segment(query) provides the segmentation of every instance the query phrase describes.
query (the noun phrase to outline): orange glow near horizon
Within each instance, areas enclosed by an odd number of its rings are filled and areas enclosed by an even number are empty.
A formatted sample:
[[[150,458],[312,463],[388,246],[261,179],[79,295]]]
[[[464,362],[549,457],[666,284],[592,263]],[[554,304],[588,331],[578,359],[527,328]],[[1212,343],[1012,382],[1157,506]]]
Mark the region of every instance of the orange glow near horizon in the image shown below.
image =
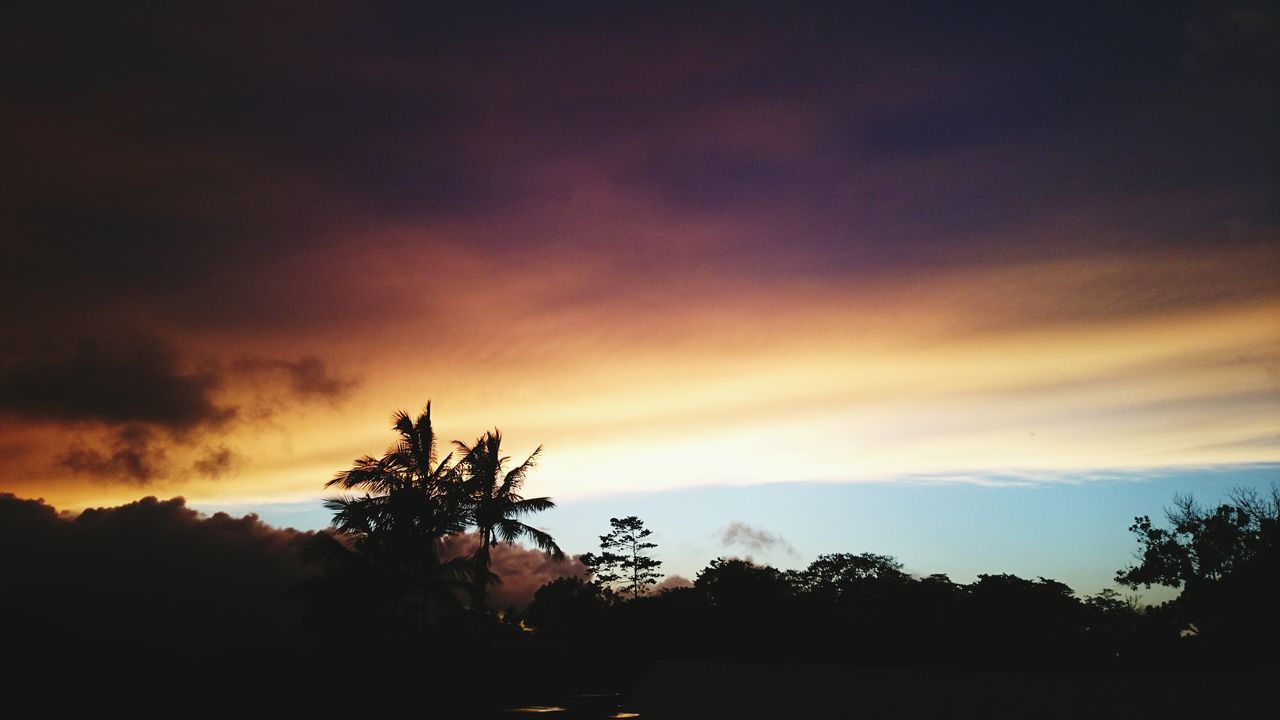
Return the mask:
[[[466,318],[492,306],[492,326],[477,327],[409,316],[393,317],[346,343],[331,337],[327,354],[363,381],[347,402],[290,407],[232,426],[221,440],[242,459],[232,474],[215,479],[174,476],[144,487],[69,479],[25,456],[26,478],[7,488],[71,509],[122,502],[142,494],[183,495],[193,502],[271,502],[315,499],[325,480],[359,454],[380,452],[391,439],[387,418],[393,409],[415,410],[432,398],[442,438],[468,440],[495,424],[505,431],[509,454],[522,457],[541,443],[546,449],[535,487],[559,499],[704,485],[802,481],[888,481],[907,478],[984,482],[995,472],[1038,481],[1058,473],[1280,461],[1274,439],[1280,430],[1280,302],[1274,296],[1246,301],[1126,310],[1122,302],[1088,296],[1090,285],[1110,266],[1036,265],[924,277],[890,288],[843,283],[840,292],[802,282],[749,288],[695,287],[681,300],[650,292],[619,292],[567,310],[558,304],[555,290],[498,279],[468,296],[460,284],[448,302]],[[1169,292],[1205,268],[1173,264],[1152,269],[1153,284],[1139,293]],[[217,348],[292,343],[293,338],[190,338],[191,348],[217,356]],[[226,402],[246,403],[256,389],[231,386],[223,389]],[[401,346],[370,341],[370,335],[406,338]],[[48,432],[34,444],[52,447],[59,437]],[[1074,302],[1089,311],[1059,318]],[[168,451],[178,460],[185,451],[180,441]]]

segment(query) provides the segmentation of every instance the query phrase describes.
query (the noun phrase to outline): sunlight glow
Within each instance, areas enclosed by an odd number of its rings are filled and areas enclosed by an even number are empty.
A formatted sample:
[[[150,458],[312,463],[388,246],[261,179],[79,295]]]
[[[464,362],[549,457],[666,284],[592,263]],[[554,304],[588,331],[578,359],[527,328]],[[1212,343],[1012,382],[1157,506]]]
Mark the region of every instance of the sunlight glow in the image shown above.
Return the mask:
[[[496,346],[465,332],[440,352],[373,355],[360,394],[345,406],[313,410],[296,421],[275,416],[235,428],[226,440],[249,460],[234,474],[214,479],[178,477],[148,487],[156,495],[182,494],[195,503],[301,502],[320,497],[323,483],[355,457],[384,450],[391,409],[416,409],[433,398],[442,440],[470,439],[496,424],[503,429],[513,456],[546,447],[536,479],[539,492],[563,499],[714,484],[736,485],[791,481],[880,481],[923,475],[981,480],[984,474],[1037,476],[1049,472],[1273,462],[1280,458],[1280,304],[1270,299],[1063,323],[1010,316],[1009,302],[1067,304],[1060,267],[1023,267],[1012,290],[1030,296],[955,296],[956,279],[935,276],[897,289],[813,295],[802,285],[780,289],[790,302],[770,306],[749,293],[733,299],[691,296],[679,316],[652,314],[664,302],[643,295],[612,300],[610,313],[564,319],[556,306],[542,306],[534,292],[524,304],[511,300],[512,328],[545,325],[546,334]],[[44,482],[40,495],[70,509],[136,498],[133,487]],[[404,317],[386,325],[403,337],[414,338],[422,321]],[[254,398],[229,388],[226,401],[249,405]],[[998,270],[976,286],[996,285],[1012,271]],[[29,482],[38,483],[48,467],[32,466]]]

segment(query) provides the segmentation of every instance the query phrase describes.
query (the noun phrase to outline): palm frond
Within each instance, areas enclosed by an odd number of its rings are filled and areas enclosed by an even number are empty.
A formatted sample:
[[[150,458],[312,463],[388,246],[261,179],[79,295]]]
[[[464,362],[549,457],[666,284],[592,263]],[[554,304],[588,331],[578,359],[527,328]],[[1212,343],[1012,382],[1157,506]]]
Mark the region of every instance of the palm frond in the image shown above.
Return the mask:
[[[536,466],[538,458],[542,451],[541,444],[523,463],[505,474],[500,490],[501,494],[506,495],[519,490],[526,478],[529,472]]]
[[[524,525],[526,534],[533,540],[535,546],[544,551],[550,554],[553,559],[558,562],[565,562],[566,556],[550,534],[528,525]]]
[[[472,581],[476,568],[469,558],[460,556],[443,562],[437,567],[438,576],[443,580],[464,585]]]
[[[399,487],[402,483],[402,476],[394,457],[390,455],[381,459],[365,456],[356,460],[351,469],[337,473],[334,478],[326,483],[326,487],[337,485],[349,489],[362,487],[374,491],[384,492]]]
[[[510,513],[514,515],[521,516],[553,509],[557,506],[550,497],[540,497],[538,498],[518,499],[510,504]]]
[[[495,528],[497,536],[503,542],[510,544],[515,544],[523,534],[523,524],[518,521],[509,518],[505,518],[497,522]]]
[[[350,477],[353,471],[357,473],[377,464],[379,461],[371,456],[366,455],[355,460],[351,470],[341,471],[335,474],[333,478],[326,482],[325,487],[327,488],[336,485],[342,485],[345,487],[350,487],[348,478]]]
[[[420,465],[421,471],[425,474],[430,471],[430,466],[436,461],[436,439],[431,420],[431,402],[428,401],[416,424],[417,435],[421,452],[421,460]]]
[[[408,413],[403,410],[396,410],[392,416],[392,428],[401,434],[401,436],[407,439],[413,435],[414,429],[414,425]]]
[[[452,444],[456,450],[462,454],[464,458],[471,456],[474,452],[474,448],[459,440],[454,440]]]
[[[566,556],[550,534],[531,526],[513,519],[507,519],[498,524],[498,532],[503,541],[512,544],[521,537],[529,537],[535,546],[539,549],[550,554],[555,561],[563,562]]]
[[[450,464],[453,457],[453,453],[448,453],[430,472],[425,475],[425,479],[429,484],[440,488],[451,483],[460,476],[458,466]]]
[[[340,496],[335,496],[325,497],[322,502],[324,507],[329,510],[336,512],[340,512],[346,509],[349,504],[354,502],[355,498],[348,496]]]

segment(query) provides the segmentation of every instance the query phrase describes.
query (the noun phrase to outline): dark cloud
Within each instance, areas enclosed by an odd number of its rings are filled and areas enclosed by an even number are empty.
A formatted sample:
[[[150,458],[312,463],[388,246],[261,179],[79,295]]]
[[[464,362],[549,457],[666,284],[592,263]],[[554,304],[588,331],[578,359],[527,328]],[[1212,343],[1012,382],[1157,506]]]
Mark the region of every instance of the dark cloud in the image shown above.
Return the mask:
[[[720,540],[724,546],[740,547],[750,552],[777,552],[794,556],[797,552],[783,537],[738,521],[733,521],[720,533]]]
[[[0,411],[32,419],[66,421],[96,421],[109,424],[146,423],[178,431],[222,424],[235,416],[235,408],[218,405],[214,396],[222,381],[213,371],[184,369],[175,350],[159,336],[143,333],[126,333],[114,336],[103,335],[86,338],[65,347],[12,347],[0,353]]]
[[[0,493],[0,533],[7,547],[25,547],[22,553],[6,553],[2,562],[18,562],[39,575],[26,578],[36,584],[54,578],[107,586],[147,585],[162,581],[173,586],[206,589],[251,586],[282,588],[311,574],[295,553],[312,533],[269,527],[253,515],[234,517],[222,512],[207,517],[188,507],[182,497],[162,501],[150,496],[121,506],[88,509],[76,516],[61,514],[41,500],[21,499],[9,493]]]
[[[141,485],[147,484],[167,471],[168,459],[166,449],[157,443],[155,432],[144,426],[133,424],[121,428],[115,433],[113,445],[107,450],[92,447],[80,441],[58,459],[60,464],[75,473],[107,481],[120,480]]]
[[[355,385],[355,381],[347,378],[342,378],[332,375],[324,362],[318,358],[311,356],[290,362],[286,361],[281,363],[289,374],[293,393],[300,398],[313,398],[339,399],[346,396]]]
[[[232,474],[237,471],[244,462],[244,458],[225,446],[219,446],[213,448],[209,448],[193,462],[193,470],[201,476],[216,479]]]
[[[564,562],[556,562],[546,553],[521,546],[500,543],[491,549],[491,571],[501,578],[501,582],[490,589],[489,604],[496,608],[516,607],[522,608],[530,602],[537,589],[559,577],[574,576],[585,577],[588,569],[575,557],[570,557]],[[476,551],[480,538],[474,534],[468,534],[451,540],[446,552],[449,557],[465,556]]]
[[[31,333],[10,333],[19,340],[0,350],[0,416],[59,434],[63,447],[56,455],[57,464],[75,474],[105,481],[145,485],[157,480],[181,478],[177,464],[203,477],[220,478],[233,473],[246,459],[216,440],[247,422],[268,417],[286,402],[321,400],[336,402],[347,398],[357,381],[333,373],[322,359],[308,355],[295,360],[258,359],[235,362],[230,368],[210,359],[200,363],[183,357],[171,343],[154,332],[138,330],[110,330],[83,323],[65,328],[66,335],[83,339],[58,343],[29,338]],[[224,394],[242,390],[249,381],[252,399],[242,406],[223,401]],[[169,462],[177,454],[181,463]]]
[[[61,343],[27,339],[17,341],[0,352],[0,412],[14,420],[56,431],[62,445],[55,458],[59,466],[74,474],[102,481],[144,485],[173,475],[172,453],[181,448],[197,448],[212,434],[226,433],[240,416],[240,408],[218,399],[226,384],[224,374],[212,363],[190,368],[174,346],[154,332],[134,329],[109,329],[82,323],[64,328],[65,335],[82,338]],[[232,468],[234,455],[207,448],[195,462],[196,471],[211,477],[221,476]]]
[[[239,372],[251,374],[279,373],[286,378],[293,398],[301,400],[319,399],[330,400],[344,400],[359,383],[355,379],[336,375],[331,371],[325,361],[315,356],[305,356],[295,360],[267,359],[241,359],[234,364],[234,369]]]
[[[538,228],[502,226],[513,207],[552,219],[544,234],[562,236],[568,203],[602,183],[639,202],[641,212],[670,211],[681,217],[768,215],[757,231],[742,230],[701,260],[721,273],[851,273],[893,265],[943,265],[995,251],[1064,256],[1088,246],[1257,243],[1275,228],[1275,62],[1275,12],[1265,3],[1177,3],[1106,9],[1084,5],[966,8],[912,1],[874,9],[829,2],[693,8],[637,3],[472,8],[331,2],[319,13],[281,2],[246,8],[157,6],[144,11],[61,13],[29,3],[5,29],[0,60],[13,69],[0,124],[15,156],[0,207],[0,234],[12,272],[0,286],[0,300],[68,316],[86,307],[127,309],[200,326],[271,327],[363,322],[382,298],[358,283],[371,257],[394,257],[397,271],[422,270],[458,233],[423,233],[423,252],[410,254],[363,231],[383,224],[462,227],[482,238],[486,255],[542,243]],[[1121,225],[1116,233],[1072,232],[1072,238],[1012,239],[964,252],[997,233],[1083,214]],[[643,230],[609,217],[585,217],[591,238],[646,254]],[[1186,56],[1235,47],[1229,73],[1201,87],[1185,79]],[[1233,218],[1262,227],[1247,239],[1212,236]],[[356,257],[333,260],[348,236],[362,240]],[[589,170],[575,180],[546,170],[562,164]]]
[[[7,618],[23,617],[22,627],[11,627],[17,648],[27,641],[73,659],[78,647],[93,651],[117,650],[123,662],[147,649],[179,649],[189,653],[203,646],[279,641],[294,616],[281,604],[286,592],[314,572],[298,558],[298,550],[311,533],[272,528],[251,515],[239,518],[220,513],[205,517],[185,505],[182,497],[164,501],[149,497],[118,507],[90,509],[73,518],[38,500],[26,500],[0,492],[0,544],[9,549],[0,556],[0,575],[5,578],[6,591],[0,595],[0,609]]]

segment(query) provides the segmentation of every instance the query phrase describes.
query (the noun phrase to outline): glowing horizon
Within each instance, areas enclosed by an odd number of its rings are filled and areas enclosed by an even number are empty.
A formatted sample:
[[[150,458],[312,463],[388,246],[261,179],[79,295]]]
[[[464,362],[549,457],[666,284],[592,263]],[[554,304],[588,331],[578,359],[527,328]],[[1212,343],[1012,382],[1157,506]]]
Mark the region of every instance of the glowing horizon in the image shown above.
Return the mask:
[[[707,358],[703,347],[663,364],[646,355],[584,367],[571,374],[553,369],[538,376],[523,367],[504,373],[457,368],[453,385],[465,387],[483,372],[499,387],[514,387],[498,417],[487,418],[491,395],[460,404],[447,393],[432,395],[442,438],[467,440],[495,424],[503,428],[512,456],[522,456],[541,443],[547,448],[533,487],[563,500],[601,494],[707,485],[802,481],[882,481],[931,474],[979,481],[985,475],[1023,474],[1033,483],[1038,473],[1266,463],[1277,461],[1274,389],[1265,354],[1280,344],[1280,329],[1267,321],[1280,315],[1280,303],[1174,314],[1070,329],[1030,330],[930,341],[871,336],[837,337],[816,351],[800,339],[783,337],[772,350]],[[323,481],[361,454],[378,454],[390,440],[387,419],[391,409],[417,410],[416,404],[361,399],[392,396],[414,382],[413,370],[379,370],[380,383],[365,380],[357,395],[338,405],[309,406],[305,436],[292,427],[288,410],[220,436],[241,458],[231,475],[204,481],[181,478],[145,486],[81,483],[60,497],[47,483],[39,493],[60,507],[115,504],[139,494],[181,494],[196,503],[278,502],[317,498]]]
[[[826,6],[691,13],[673,26],[646,11],[619,25],[617,18],[530,13],[533,26],[452,16],[404,17],[402,36],[355,12],[307,20],[341,48],[319,48],[288,28],[185,13],[116,28],[122,46],[165,47],[172,61],[150,69],[86,60],[116,55],[87,34],[82,56],[17,48],[32,69],[5,120],[20,143],[12,211],[2,221],[11,275],[0,291],[10,312],[0,323],[0,488],[70,509],[178,494],[205,505],[315,501],[332,474],[389,443],[388,415],[434,401],[441,438],[467,440],[498,425],[514,458],[547,448],[529,490],[564,500],[683,488],[789,482],[986,482],[1280,462],[1280,257],[1275,176],[1263,162],[1275,146],[1266,18],[1221,12],[1118,13],[1103,25],[1087,12],[978,15],[938,8],[950,31],[941,37],[909,9],[863,14]],[[67,29],[57,23],[30,29],[56,48]],[[46,93],[66,76],[87,78],[61,95]]]

